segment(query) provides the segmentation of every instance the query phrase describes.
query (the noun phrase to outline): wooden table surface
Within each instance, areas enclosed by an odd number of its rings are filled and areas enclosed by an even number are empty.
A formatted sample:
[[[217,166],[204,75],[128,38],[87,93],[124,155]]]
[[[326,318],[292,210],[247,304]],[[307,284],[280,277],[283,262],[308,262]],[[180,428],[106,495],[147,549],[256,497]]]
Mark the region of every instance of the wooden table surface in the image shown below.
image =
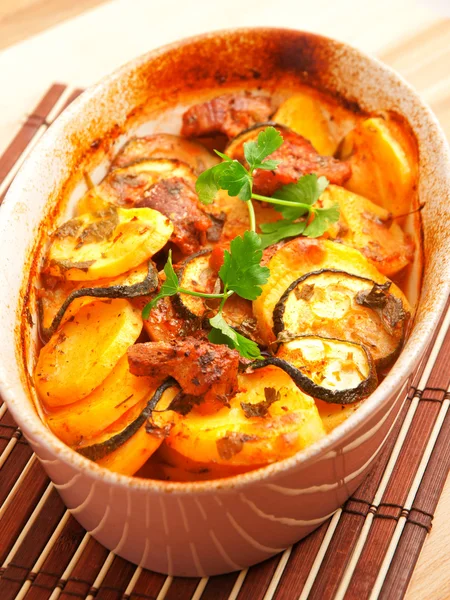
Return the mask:
[[[276,7],[271,0],[229,0],[221,5],[209,0],[199,0],[189,4],[180,0],[167,0],[161,4],[144,0],[0,0],[0,154],[23,122],[27,113],[53,81],[61,81],[76,87],[84,87],[93,83],[122,63],[150,49],[179,38],[210,30],[236,26],[264,25],[283,26],[314,31],[335,37],[376,55],[396,69],[417,88],[436,113],[450,139],[450,21],[431,9],[427,0],[381,0],[371,3],[348,0],[332,3],[327,0],[315,0],[313,12],[309,0],[278,0]],[[450,529],[446,516],[450,513],[450,480],[448,480],[436,513],[432,530],[426,541],[407,593],[406,600],[450,600],[450,572],[448,568]],[[433,0],[437,5],[448,6],[448,0]]]

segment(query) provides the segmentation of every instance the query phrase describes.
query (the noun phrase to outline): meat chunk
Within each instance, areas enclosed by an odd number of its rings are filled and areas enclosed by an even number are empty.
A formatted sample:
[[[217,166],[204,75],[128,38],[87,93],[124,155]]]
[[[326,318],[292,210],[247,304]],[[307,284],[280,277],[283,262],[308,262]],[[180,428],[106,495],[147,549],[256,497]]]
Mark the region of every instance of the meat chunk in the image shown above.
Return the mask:
[[[341,185],[351,177],[351,167],[347,162],[341,161],[328,156],[321,156],[307,139],[294,132],[283,132],[284,141],[281,147],[270,156],[269,158],[282,161],[275,171],[258,170],[255,175],[254,182],[254,192],[262,195],[271,196],[276,190],[284,185],[296,182],[302,175],[314,173],[318,176],[324,176],[333,184]]]
[[[122,168],[129,166],[137,162],[153,158],[160,159],[176,159],[185,163],[190,166],[197,175],[218,163],[219,159],[208,151],[205,147],[200,144],[175,135],[161,133],[144,137],[132,138],[127,142],[115,158],[112,164],[113,167]]]
[[[130,372],[138,376],[172,376],[178,383],[185,394],[196,396],[203,396],[206,401],[226,403],[228,398],[236,393],[238,384],[237,379],[239,360],[239,354],[224,345],[215,345],[205,340],[192,337],[188,337],[170,342],[153,342],[137,344],[128,348],[128,357]]]
[[[270,155],[270,159],[281,161],[275,171],[256,170],[254,177],[254,192],[266,196],[272,196],[275,191],[284,185],[296,182],[302,175],[314,173],[318,176],[324,176],[333,184],[341,185],[351,177],[351,168],[349,163],[326,156],[321,156],[306,138],[284,127],[279,129],[284,141],[280,148]],[[244,136],[240,143],[240,137],[232,143],[229,154],[233,158],[245,163],[243,144],[247,141],[257,137],[261,129],[257,128],[251,136]]]
[[[195,320],[189,321],[179,317],[172,303],[172,298],[165,297],[160,299],[155,307],[151,310],[148,318],[144,320],[144,328],[151,340],[157,342],[161,341],[166,342],[182,337],[193,332],[198,324]],[[141,296],[131,300],[132,304],[141,312],[148,302],[152,300],[153,296]]]
[[[257,123],[267,121],[273,110],[270,98],[263,96],[254,96],[248,93],[222,95],[200,104],[194,105],[183,114],[182,136],[195,137],[220,132],[232,138],[241,132]]]
[[[144,192],[143,197],[135,203],[135,207],[147,207],[157,210],[169,218],[175,227],[171,239],[185,255],[189,255],[196,252],[201,248],[208,230],[214,226],[210,218],[198,205],[198,198],[194,190],[187,181],[179,177],[175,177],[167,179],[163,179]]]

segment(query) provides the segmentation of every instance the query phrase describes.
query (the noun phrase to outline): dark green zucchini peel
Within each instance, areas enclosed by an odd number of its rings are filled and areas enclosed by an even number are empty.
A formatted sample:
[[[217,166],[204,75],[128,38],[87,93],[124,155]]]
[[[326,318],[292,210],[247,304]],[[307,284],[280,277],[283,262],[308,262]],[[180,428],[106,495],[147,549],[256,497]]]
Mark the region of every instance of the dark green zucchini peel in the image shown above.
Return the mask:
[[[143,281],[130,285],[116,285],[108,287],[101,287],[81,288],[71,292],[59,309],[49,328],[41,327],[40,333],[43,341],[47,342],[60,325],[66,311],[72,302],[77,298],[86,297],[104,298],[115,299],[119,298],[126,299],[147,295],[155,291],[158,286],[158,273],[153,262],[149,261],[147,275]]]
[[[96,461],[115,451],[132,437],[149,418],[166,390],[177,385],[176,381],[171,378],[167,378],[156,390],[139,416],[121,431],[113,435],[108,439],[102,442],[81,448],[77,449],[78,453],[91,460]],[[151,427],[148,435],[152,434]]]
[[[281,345],[276,356],[270,357],[252,364],[252,368],[259,368],[269,365],[277,366],[285,371],[302,391],[311,396],[329,403],[350,404],[369,396],[377,387],[377,378],[376,371],[371,354],[363,345],[346,341],[307,335],[297,337]]]

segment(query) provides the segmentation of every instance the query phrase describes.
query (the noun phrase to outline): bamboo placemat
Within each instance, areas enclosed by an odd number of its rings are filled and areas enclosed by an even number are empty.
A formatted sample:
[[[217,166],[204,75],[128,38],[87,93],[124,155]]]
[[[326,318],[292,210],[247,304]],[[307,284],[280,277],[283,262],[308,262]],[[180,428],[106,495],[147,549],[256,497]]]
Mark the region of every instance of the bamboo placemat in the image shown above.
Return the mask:
[[[448,442],[450,430],[450,306],[447,310],[418,370],[413,374],[401,413],[371,475],[334,516],[305,539],[274,558],[242,572],[202,579],[172,578],[141,569],[107,551],[87,534],[66,509],[4,405],[0,405],[0,600],[48,600],[81,598],[107,600],[133,599],[162,600],[327,600],[336,599],[355,600],[395,600],[403,598],[422,546],[431,526],[434,512],[450,467],[450,448]],[[31,149],[57,115],[81,92],[56,83],[47,93],[26,121],[21,130],[0,159],[0,203],[18,169]],[[444,100],[439,91],[439,103]]]

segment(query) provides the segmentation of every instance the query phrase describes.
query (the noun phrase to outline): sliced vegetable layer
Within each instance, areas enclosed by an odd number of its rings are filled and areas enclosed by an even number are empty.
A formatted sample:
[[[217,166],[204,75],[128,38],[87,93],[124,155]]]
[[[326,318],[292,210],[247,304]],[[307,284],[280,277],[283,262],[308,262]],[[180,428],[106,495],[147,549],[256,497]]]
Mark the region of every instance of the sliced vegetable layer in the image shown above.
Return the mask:
[[[104,467],[121,474],[183,482],[232,477],[292,456],[317,441],[349,417],[367,398],[400,352],[412,310],[403,294],[388,276],[410,289],[413,282],[406,282],[416,249],[406,230],[419,240],[417,206],[417,150],[409,129],[392,114],[369,116],[307,85],[299,84],[294,93],[282,102],[283,86],[269,95],[240,91],[207,98],[182,113],[182,136],[203,138],[204,144],[164,132],[128,140],[113,160],[104,181],[95,186],[88,173],[84,174],[88,191],[77,204],[76,216],[52,233],[37,290],[41,342],[33,382],[50,429],[73,450]]]
[[[327,156],[333,156],[341,139],[355,124],[355,114],[334,102],[316,90],[309,88],[305,88],[283,101],[272,118],[274,122],[288,127],[308,140],[320,154]]]
[[[173,425],[165,442],[171,448],[192,461],[241,466],[260,465],[270,463],[287,457],[306,447],[323,436],[325,431],[313,399],[299,390],[289,375],[279,368],[270,366],[239,377],[239,392],[231,399],[229,407],[224,407],[212,414],[206,415],[196,406],[181,420],[170,411],[153,414],[153,420],[158,427]]]
[[[184,289],[196,292],[210,293],[214,292],[216,281],[219,285],[217,272],[210,267],[210,262],[211,250],[205,249],[189,257],[182,262],[177,270],[180,286]],[[189,319],[201,318],[207,309],[204,298],[179,293],[174,298],[174,305],[178,311],[181,317]]]
[[[74,403],[86,397],[103,382],[130,345],[134,344],[142,331],[142,317],[127,300],[118,299],[107,301],[98,301],[94,304],[82,307],[71,320],[67,321],[52,337],[48,343],[41,349],[35,370],[34,379],[37,391],[43,403],[51,408]]]
[[[104,202],[123,207],[132,208],[136,203],[144,198],[147,191],[154,185],[163,180],[174,177],[180,177],[194,185],[196,180],[195,174],[187,164],[178,160],[160,159],[153,159],[135,163],[127,167],[111,171],[101,183],[88,191],[78,204],[77,211],[79,215],[93,211],[92,206],[96,206]]]
[[[140,469],[161,444],[164,438],[164,433],[156,430],[150,425],[148,420],[154,408],[160,404],[163,408],[169,404],[178,391],[172,380],[167,380],[153,393],[150,398],[141,402],[130,410],[121,418],[109,427],[107,431],[89,444],[78,448],[77,451],[84,456],[113,471],[124,474],[131,475]]]
[[[254,314],[257,320],[259,331],[264,341],[269,344],[275,340],[278,333],[285,327],[279,323],[274,334],[274,310],[280,299],[289,287],[300,277],[309,273],[325,269],[336,269],[348,274],[366,278],[378,284],[390,283],[360,252],[354,249],[332,241],[297,238],[285,244],[267,249],[265,253],[266,257],[266,264],[270,270],[270,276],[268,281],[263,287],[263,292],[253,303]],[[408,302],[403,294],[395,284],[391,284],[389,290],[390,295],[399,300],[405,313],[410,313],[410,308]],[[379,352],[380,357],[389,355],[389,347]],[[328,337],[341,338],[332,332]],[[312,334],[321,335],[319,331],[311,331]],[[309,333],[308,329],[299,333]],[[348,340],[358,342],[357,338]]]
[[[411,135],[407,134],[404,129],[393,118],[372,117],[363,121],[345,137],[339,150],[339,157],[349,162],[352,170],[352,175],[345,185],[349,190],[366,197],[388,210],[395,216],[406,214],[416,207],[412,205],[417,177],[417,165],[415,145]]]
[[[155,379],[147,377],[136,377],[129,372],[126,353],[118,362],[106,378],[93,392],[83,399],[75,403],[49,413],[47,421],[51,429],[62,441],[71,446],[79,445],[96,436],[109,427],[137,404],[151,396],[156,389]]]
[[[167,243],[173,231],[173,226],[169,219],[157,211],[148,208],[132,209],[128,210],[112,207],[98,213],[87,213],[65,223],[55,233],[46,259],[46,270],[50,275],[76,281],[88,281],[117,276],[130,270],[147,261]]]
[[[278,339],[287,339],[291,336],[305,334],[314,335],[363,344],[371,353],[378,366],[387,366],[397,355],[403,341],[407,314],[401,299],[390,294],[390,283],[386,286],[379,286],[372,280],[341,271],[331,270],[324,270],[304,275],[290,285],[275,307],[273,316],[274,320],[274,332]],[[367,297],[377,294],[377,288],[381,294],[379,303],[367,301]]]
[[[331,403],[348,404],[366,397],[372,393],[377,385],[377,379],[375,367],[371,356],[367,349],[361,344],[311,335],[303,335],[280,345],[276,355],[275,364],[283,368],[277,359],[282,359],[296,370],[292,370],[288,365],[284,367],[296,383],[302,390],[315,398]],[[275,360],[270,357],[269,362]]]
[[[336,239],[359,250],[382,273],[391,277],[410,263],[414,256],[414,243],[393,218],[389,211],[367,199],[338,186],[330,185],[323,193],[320,200],[324,207],[338,204],[340,211],[340,219],[338,223],[327,231],[327,238]]]
[[[136,298],[153,292],[158,287],[158,274],[153,263],[149,260],[148,265],[144,264],[123,275],[113,279],[97,281],[95,287],[71,287],[70,283],[66,282],[53,293],[53,291],[43,291],[40,299],[41,323],[41,335],[44,340],[48,340],[63,322],[75,315],[82,306],[94,303],[96,298]],[[63,295],[66,290],[68,295]]]
[[[113,161],[112,166],[116,168],[123,168],[142,161],[152,159],[175,159],[186,163],[197,175],[218,163],[219,161],[218,157],[212,154],[202,145],[179,136],[163,133],[157,133],[146,137],[132,138],[124,145]]]

